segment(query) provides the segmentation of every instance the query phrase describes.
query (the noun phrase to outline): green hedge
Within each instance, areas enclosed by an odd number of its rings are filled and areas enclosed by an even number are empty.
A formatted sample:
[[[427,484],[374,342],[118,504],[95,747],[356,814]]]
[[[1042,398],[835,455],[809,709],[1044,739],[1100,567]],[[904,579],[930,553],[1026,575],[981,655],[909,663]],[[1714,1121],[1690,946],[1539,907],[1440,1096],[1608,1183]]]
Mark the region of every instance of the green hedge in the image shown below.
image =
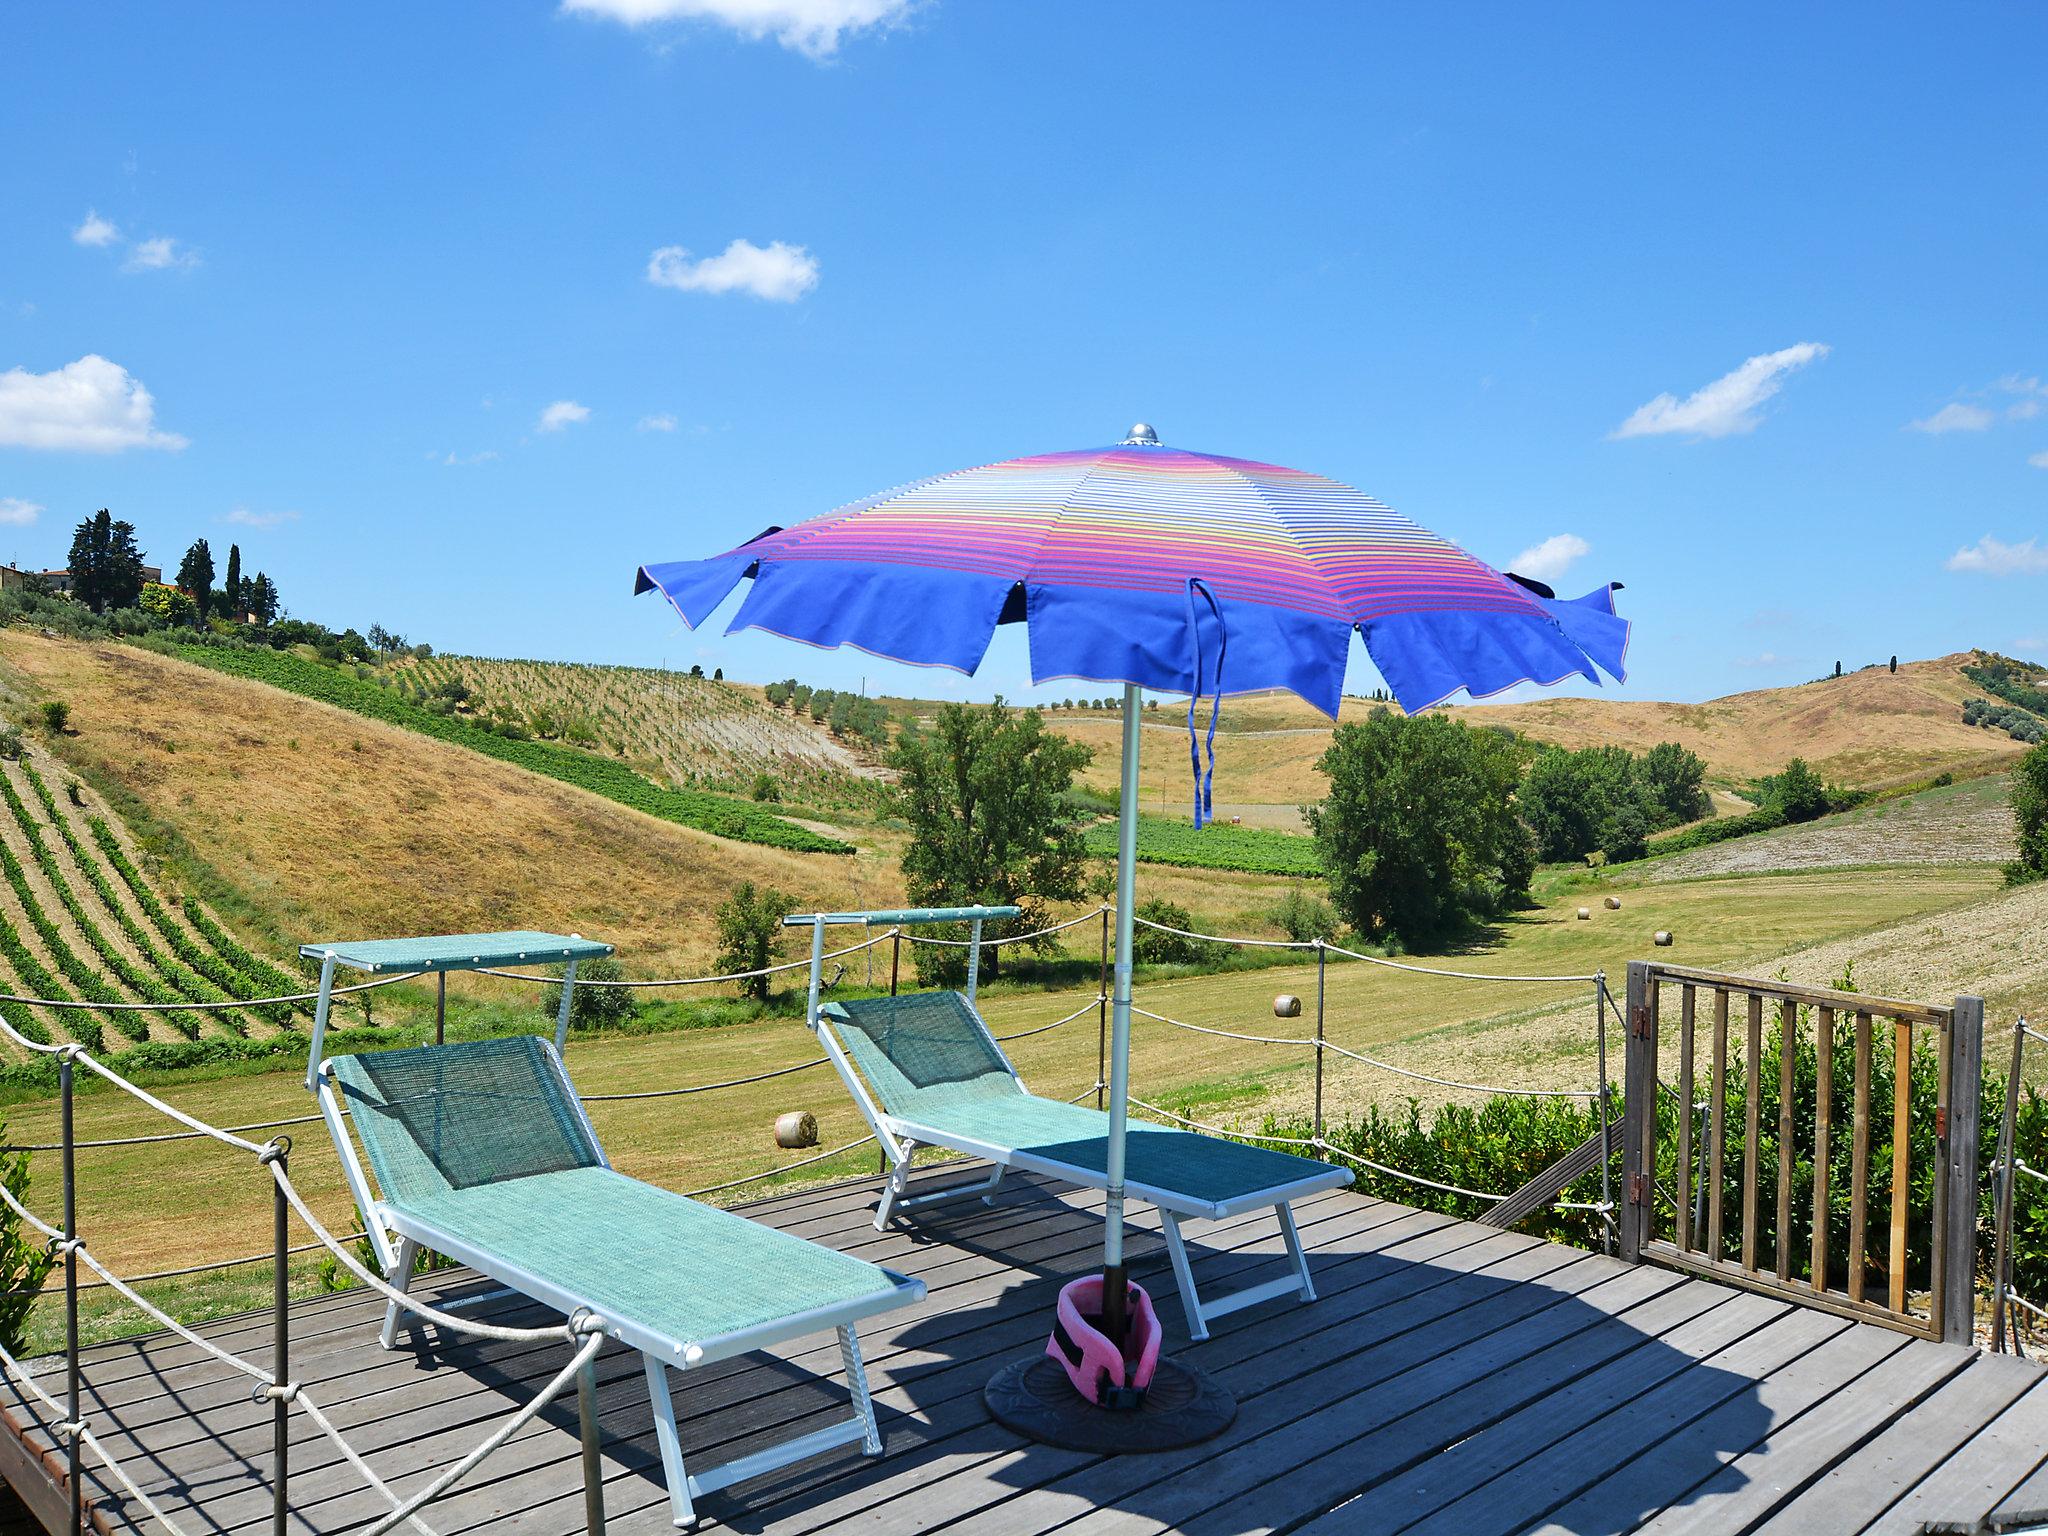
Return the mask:
[[[159,642],[158,648],[179,658],[230,675],[257,681],[475,751],[572,785],[665,820],[730,839],[803,852],[851,854],[855,849],[744,802],[700,792],[658,787],[626,765],[571,748],[538,741],[508,738],[456,717],[418,707],[394,690],[289,653],[260,648]]]

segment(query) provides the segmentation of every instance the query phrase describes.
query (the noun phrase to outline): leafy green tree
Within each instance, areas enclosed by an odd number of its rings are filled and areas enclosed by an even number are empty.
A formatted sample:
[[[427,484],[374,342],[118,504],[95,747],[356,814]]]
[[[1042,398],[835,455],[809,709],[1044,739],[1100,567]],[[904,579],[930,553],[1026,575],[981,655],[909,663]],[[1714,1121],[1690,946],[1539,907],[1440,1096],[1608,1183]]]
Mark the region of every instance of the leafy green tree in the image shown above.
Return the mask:
[[[188,593],[170,585],[158,583],[144,583],[137,605],[142,611],[152,614],[171,626],[191,626],[199,622],[200,610],[198,604]]]
[[[1830,810],[1828,790],[1820,776],[1801,758],[1795,756],[1778,775],[1769,779],[1765,805],[1776,812],[1787,824],[1813,820]]]
[[[1663,825],[1674,825],[1699,819],[1711,813],[1711,802],[1704,787],[1705,764],[1700,757],[1675,742],[1663,742],[1652,747],[1642,758],[1642,773],[1664,817]]]
[[[281,604],[274,584],[267,574],[259,571],[254,578],[243,584],[241,612],[250,614],[258,624],[268,626],[276,621],[281,611]]]
[[[750,881],[741,881],[714,914],[720,945],[715,962],[719,974],[761,971],[774,964],[783,935],[782,918],[797,907],[795,898],[772,887],[758,888]],[[742,995],[764,1001],[769,995],[772,977],[753,974],[736,983]]]
[[[213,608],[213,583],[216,572],[209,546],[204,537],[194,541],[185,553],[176,574],[176,586],[189,596],[196,607],[196,619],[202,621]]]
[[[78,524],[68,555],[73,597],[97,613],[137,606],[143,584],[142,555],[136,543],[134,525],[124,520],[114,520],[105,508]]]
[[[241,568],[241,557],[238,544],[231,544],[221,594],[222,606],[225,616],[238,623],[251,608],[244,586]]]
[[[1412,941],[1439,936],[1525,896],[1534,865],[1534,840],[1516,812],[1514,796],[1522,771],[1521,751],[1512,739],[1498,732],[1471,729],[1441,714],[1405,717],[1377,708],[1361,723],[1340,726],[1317,766],[1331,780],[1329,797],[1308,811],[1338,909],[1357,931],[1374,938],[1390,934]]]
[[[1327,901],[1300,886],[1290,888],[1273,910],[1272,918],[1291,942],[1307,943],[1319,938],[1330,939],[1335,938],[1339,925],[1337,914]]]
[[[2011,802],[2018,828],[2019,857],[2007,867],[2007,879],[2016,885],[2048,878],[2048,742],[2035,746],[2022,758],[2012,775]]]
[[[1135,964],[1199,965],[1208,961],[1221,946],[1209,941],[1186,936],[1198,929],[1194,917],[1186,908],[1162,899],[1150,899],[1136,904],[1133,915],[1142,921],[1134,926],[1132,953]],[[1177,929],[1181,932],[1167,932],[1162,929]],[[1149,927],[1145,924],[1157,924],[1161,927]]]
[[[912,833],[901,860],[909,901],[922,906],[1016,905],[1023,909],[1022,928],[1042,927],[1047,903],[1080,896],[1085,862],[1082,815],[1063,799],[1092,750],[1047,729],[1037,709],[1012,710],[999,699],[985,706],[944,705],[929,730],[903,731],[887,758],[900,777],[893,799]],[[988,975],[996,975],[1002,950],[991,949],[986,962]]]

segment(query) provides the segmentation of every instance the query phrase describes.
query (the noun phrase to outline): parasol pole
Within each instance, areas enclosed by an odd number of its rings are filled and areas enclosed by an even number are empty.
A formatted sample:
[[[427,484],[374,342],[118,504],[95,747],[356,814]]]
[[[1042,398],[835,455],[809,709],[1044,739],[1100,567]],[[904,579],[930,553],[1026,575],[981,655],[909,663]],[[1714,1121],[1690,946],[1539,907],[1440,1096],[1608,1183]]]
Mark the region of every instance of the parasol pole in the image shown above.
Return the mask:
[[[1112,1340],[1121,1341],[1126,1332],[1127,1284],[1123,1250],[1130,1029],[1133,926],[1140,755],[1140,692],[1136,684],[1125,683],[1122,707],[1123,726],[1116,903],[1116,944],[1113,977],[1108,1106],[1110,1121],[1106,1152],[1107,1189],[1103,1305],[1103,1332]]]

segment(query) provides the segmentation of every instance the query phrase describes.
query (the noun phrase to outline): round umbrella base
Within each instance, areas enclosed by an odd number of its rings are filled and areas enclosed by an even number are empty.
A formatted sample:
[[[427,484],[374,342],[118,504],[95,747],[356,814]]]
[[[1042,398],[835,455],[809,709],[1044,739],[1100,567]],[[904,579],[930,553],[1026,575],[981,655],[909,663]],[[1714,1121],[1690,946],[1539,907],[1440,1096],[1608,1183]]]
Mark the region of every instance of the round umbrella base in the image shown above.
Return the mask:
[[[1095,1406],[1075,1391],[1065,1372],[1049,1356],[1041,1355],[1006,1366],[990,1379],[984,1390],[985,1404],[996,1421],[1030,1440],[1062,1448],[1104,1454],[1159,1452],[1191,1445],[1213,1438],[1235,1421],[1236,1400],[1221,1383],[1198,1367],[1160,1358],[1141,1407],[1133,1410],[1111,1410]]]

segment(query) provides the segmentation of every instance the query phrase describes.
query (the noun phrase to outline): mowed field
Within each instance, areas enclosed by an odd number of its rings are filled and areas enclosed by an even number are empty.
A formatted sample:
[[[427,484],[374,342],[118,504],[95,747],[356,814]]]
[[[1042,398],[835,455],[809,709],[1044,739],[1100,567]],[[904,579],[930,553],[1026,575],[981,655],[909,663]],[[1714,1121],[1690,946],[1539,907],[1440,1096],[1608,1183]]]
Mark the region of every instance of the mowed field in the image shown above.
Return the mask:
[[[1629,958],[1654,953],[1696,964],[1774,971],[1781,957],[1820,942],[1850,940],[1904,921],[1977,922],[1957,908],[1983,902],[1997,886],[1992,871],[1927,869],[1673,883],[1622,891],[1623,910],[1576,920],[1584,895],[1572,891],[1504,926],[1497,942],[1475,952],[1418,961],[1495,974],[1621,974]],[[1349,962],[1330,965],[1326,1023],[1329,1039],[1453,1077],[1500,1074],[1513,1085],[1584,1086],[1594,1037],[1591,985],[1466,982]],[[81,1226],[122,1272],[137,1273],[261,1251],[268,1240],[269,1198],[252,1158],[205,1143],[171,1143],[139,1148],[88,1149],[80,1154]],[[806,1154],[775,1150],[770,1129],[777,1113],[806,1107],[818,1115],[825,1147],[858,1137],[864,1128],[830,1070],[820,1069],[747,1087],[684,1097],[593,1105],[593,1121],[622,1170],[686,1191],[790,1164]],[[1305,1049],[1246,1044],[1139,1018],[1135,1031],[1133,1090],[1138,1097],[1242,1123],[1299,1102],[1311,1060]],[[811,1060],[817,1047],[797,1020],[573,1041],[568,1061],[583,1093],[630,1092],[722,1081]],[[1312,1022],[1274,1020],[1270,1001],[1280,991],[1314,997],[1312,964],[1148,982],[1138,989],[1138,1006],[1175,1019],[1243,1032],[1301,1036]],[[312,1112],[310,1097],[294,1072],[178,1083],[163,1090],[170,1101],[216,1124],[247,1124]],[[1058,1098],[1088,1090],[1096,1078],[1097,1032],[1092,1008],[1070,1025],[1014,1042],[1014,1058],[1033,1089]],[[339,1231],[352,1219],[332,1149],[319,1125],[295,1127],[294,1177]],[[1026,1030],[1087,1006],[1091,989],[1068,992],[998,991],[984,1000],[998,1033]],[[96,1091],[80,1097],[79,1135],[94,1138],[160,1132],[161,1119],[126,1098]],[[1333,1071],[1332,1108],[1402,1100],[1416,1085],[1383,1073]],[[1548,1009],[1566,1020],[1540,1054],[1486,1048]],[[47,1142],[57,1129],[53,1104],[18,1104],[7,1113],[10,1141]],[[874,1167],[865,1150],[799,1174],[810,1178]],[[53,1197],[50,1160],[39,1157],[31,1200],[41,1208]],[[1679,934],[1676,949],[1652,951],[1648,936],[1659,927]],[[1946,996],[1969,981],[1961,976],[1933,991]],[[1092,932],[1083,928],[1077,950],[1093,953]],[[759,1184],[713,1197],[743,1200]]]

